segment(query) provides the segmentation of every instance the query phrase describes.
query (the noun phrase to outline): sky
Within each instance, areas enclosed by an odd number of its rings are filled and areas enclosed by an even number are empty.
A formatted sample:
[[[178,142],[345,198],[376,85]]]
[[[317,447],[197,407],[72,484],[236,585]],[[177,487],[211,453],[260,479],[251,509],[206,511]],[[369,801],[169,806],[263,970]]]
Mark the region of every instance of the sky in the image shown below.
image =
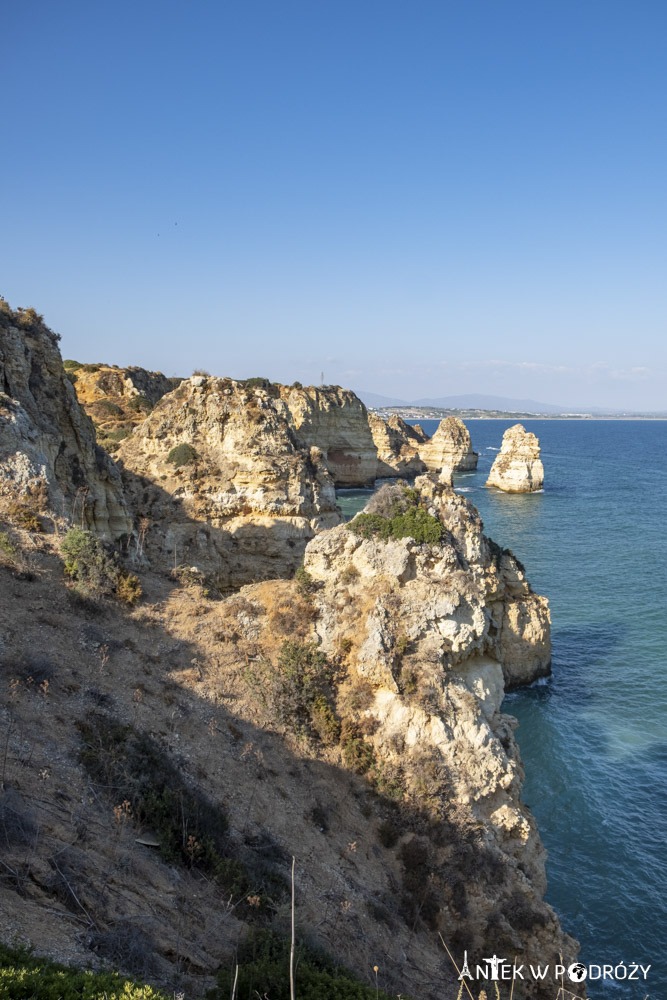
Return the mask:
[[[404,399],[481,392],[565,405],[666,410],[667,390],[667,4],[662,0],[227,0],[113,0],[3,0],[2,12],[0,293],[14,306],[34,306],[62,337],[63,356],[189,375],[195,368],[239,378],[257,375],[284,382],[333,383]]]

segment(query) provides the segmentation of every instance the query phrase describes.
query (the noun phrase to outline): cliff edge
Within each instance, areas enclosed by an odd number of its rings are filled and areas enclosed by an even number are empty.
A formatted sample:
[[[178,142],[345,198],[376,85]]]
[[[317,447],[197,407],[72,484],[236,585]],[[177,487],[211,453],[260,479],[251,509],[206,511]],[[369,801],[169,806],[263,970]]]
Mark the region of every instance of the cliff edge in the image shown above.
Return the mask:
[[[0,300],[0,485],[3,495],[38,512],[47,510],[57,517],[76,520],[97,533],[115,539],[132,530],[125,504],[120,477],[111,459],[97,444],[93,425],[79,405],[73,388],[65,373],[56,336],[33,309],[13,311],[4,300]]]

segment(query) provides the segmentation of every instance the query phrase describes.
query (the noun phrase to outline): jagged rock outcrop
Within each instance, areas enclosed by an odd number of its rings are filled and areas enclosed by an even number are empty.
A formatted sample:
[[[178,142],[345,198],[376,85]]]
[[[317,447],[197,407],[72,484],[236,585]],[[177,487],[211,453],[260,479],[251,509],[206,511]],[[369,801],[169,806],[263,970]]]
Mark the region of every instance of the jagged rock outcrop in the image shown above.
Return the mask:
[[[439,472],[444,468],[448,468],[453,472],[472,470],[477,468],[478,454],[473,451],[469,432],[461,419],[454,416],[448,416],[441,421],[434,435],[419,448],[419,455],[429,471]]]
[[[428,440],[427,436],[419,425],[412,427],[395,414],[386,421],[377,415],[369,412],[368,417],[370,427],[377,453],[377,465],[376,478],[411,476],[418,475],[426,471],[426,467],[419,455],[419,448]]]
[[[290,401],[294,407],[301,394],[271,384],[250,386],[228,379],[194,376],[160,399],[151,414],[119,447],[117,455],[138,522],[145,524],[145,553],[156,566],[192,565],[215,575],[218,586],[233,587],[259,579],[288,575],[299,565],[306,543],[317,532],[340,522],[333,481],[320,449],[306,445],[297,436]]]
[[[100,443],[108,452],[114,452],[121,441],[129,435],[136,425],[142,422],[162,396],[174,389],[182,380],[168,378],[160,372],[153,372],[137,367],[122,368],[101,364],[82,364],[68,360],[65,364],[68,375],[73,382],[79,401],[94,422]]]
[[[504,431],[501,449],[496,457],[487,480],[486,486],[494,486],[503,491],[517,493],[534,492],[542,489],[544,480],[544,470],[540,455],[539,441],[533,433],[527,432],[522,424],[517,424]]]
[[[493,947],[521,956],[521,961],[553,961],[558,952],[574,957],[577,945],[562,932],[555,915],[542,898],[546,888],[545,855],[532,815],[521,800],[523,770],[513,732],[517,722],[500,710],[506,688],[544,676],[550,669],[549,611],[547,601],[533,593],[517,560],[484,536],[482,523],[475,508],[432,475],[418,478],[415,484],[422,513],[441,525],[442,537],[437,544],[420,543],[409,537],[381,541],[379,522],[342,525],[315,537],[307,546],[303,565],[318,587],[313,596],[319,612],[314,627],[321,650],[333,659],[346,649],[343,692],[356,709],[347,729],[363,743],[386,787],[400,786],[404,800],[413,802],[450,831],[429,843],[404,831],[400,841],[422,851],[432,880],[424,891],[436,927],[449,942],[465,943],[471,954],[488,954]],[[401,486],[378,493],[366,510],[390,517],[401,503]],[[469,866],[455,845],[465,830],[475,831]],[[364,699],[352,694],[364,689]]]
[[[0,303],[0,485],[4,494],[19,497],[48,491],[47,505],[55,515],[71,518],[100,534],[115,539],[130,531],[131,523],[124,501],[121,480],[113,461],[97,444],[93,425],[79,405],[74,389],[65,374],[56,336],[33,310],[19,310],[14,313],[3,299]]]
[[[367,410],[361,400],[351,391],[336,386],[318,387],[278,386],[280,395],[290,411],[294,433],[301,446],[306,448],[315,447],[320,450],[324,461],[337,486],[357,486],[372,485],[376,477],[377,453],[369,426]]]

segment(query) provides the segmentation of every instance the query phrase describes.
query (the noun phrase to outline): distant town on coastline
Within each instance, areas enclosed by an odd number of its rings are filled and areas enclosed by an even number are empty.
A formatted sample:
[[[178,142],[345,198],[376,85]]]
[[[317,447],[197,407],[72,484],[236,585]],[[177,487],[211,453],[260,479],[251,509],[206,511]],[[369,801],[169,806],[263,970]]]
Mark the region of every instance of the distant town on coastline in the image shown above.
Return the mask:
[[[660,411],[635,411],[598,407],[582,407],[577,409],[525,399],[517,399],[481,394],[470,394],[406,401],[369,392],[359,389],[357,394],[367,407],[382,416],[397,415],[407,420],[441,419],[447,416],[457,416],[463,419],[661,419],[667,419],[667,409]]]

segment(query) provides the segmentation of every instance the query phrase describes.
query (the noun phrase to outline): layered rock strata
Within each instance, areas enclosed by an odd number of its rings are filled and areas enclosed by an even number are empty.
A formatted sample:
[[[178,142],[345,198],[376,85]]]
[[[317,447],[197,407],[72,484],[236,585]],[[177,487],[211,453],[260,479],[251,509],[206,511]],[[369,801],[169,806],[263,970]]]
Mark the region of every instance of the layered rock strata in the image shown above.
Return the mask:
[[[376,478],[407,477],[418,475],[426,471],[426,467],[419,454],[419,448],[428,440],[427,436],[419,425],[410,426],[397,415],[393,415],[386,421],[374,413],[368,413],[368,419],[375,447],[377,451],[377,461]]]
[[[19,499],[39,495],[41,503],[58,517],[72,518],[99,534],[115,539],[130,531],[131,523],[124,501],[121,480],[114,463],[97,444],[93,425],[80,406],[71,383],[65,374],[56,336],[33,310],[19,310],[14,313],[3,299],[0,303],[0,482],[3,493]]]
[[[442,420],[433,436],[419,447],[419,455],[429,471],[439,472],[443,469],[449,469],[453,472],[473,470],[477,468],[478,454],[472,450],[470,435],[464,423],[458,417],[450,416]]]
[[[160,399],[151,414],[119,447],[117,456],[138,523],[143,525],[144,551],[153,564],[162,566],[195,565],[201,570],[215,575],[217,585],[231,588],[254,580],[289,575],[299,566],[306,543],[315,533],[340,522],[341,515],[336,503],[334,484],[321,450],[307,445],[297,436],[292,408],[304,393],[292,393],[274,385],[248,385],[228,379],[194,376]]]
[[[280,396],[290,412],[293,431],[300,445],[305,448],[316,447],[322,452],[323,459],[337,486],[359,486],[372,485],[376,477],[377,463],[377,453],[368,421],[368,414],[365,406],[353,392],[336,386],[320,387],[277,386]]]
[[[503,491],[517,493],[534,492],[542,489],[544,481],[544,470],[540,455],[539,439],[532,432],[527,432],[522,424],[516,424],[504,432],[501,449],[496,457],[487,480],[486,486],[494,486]]]

